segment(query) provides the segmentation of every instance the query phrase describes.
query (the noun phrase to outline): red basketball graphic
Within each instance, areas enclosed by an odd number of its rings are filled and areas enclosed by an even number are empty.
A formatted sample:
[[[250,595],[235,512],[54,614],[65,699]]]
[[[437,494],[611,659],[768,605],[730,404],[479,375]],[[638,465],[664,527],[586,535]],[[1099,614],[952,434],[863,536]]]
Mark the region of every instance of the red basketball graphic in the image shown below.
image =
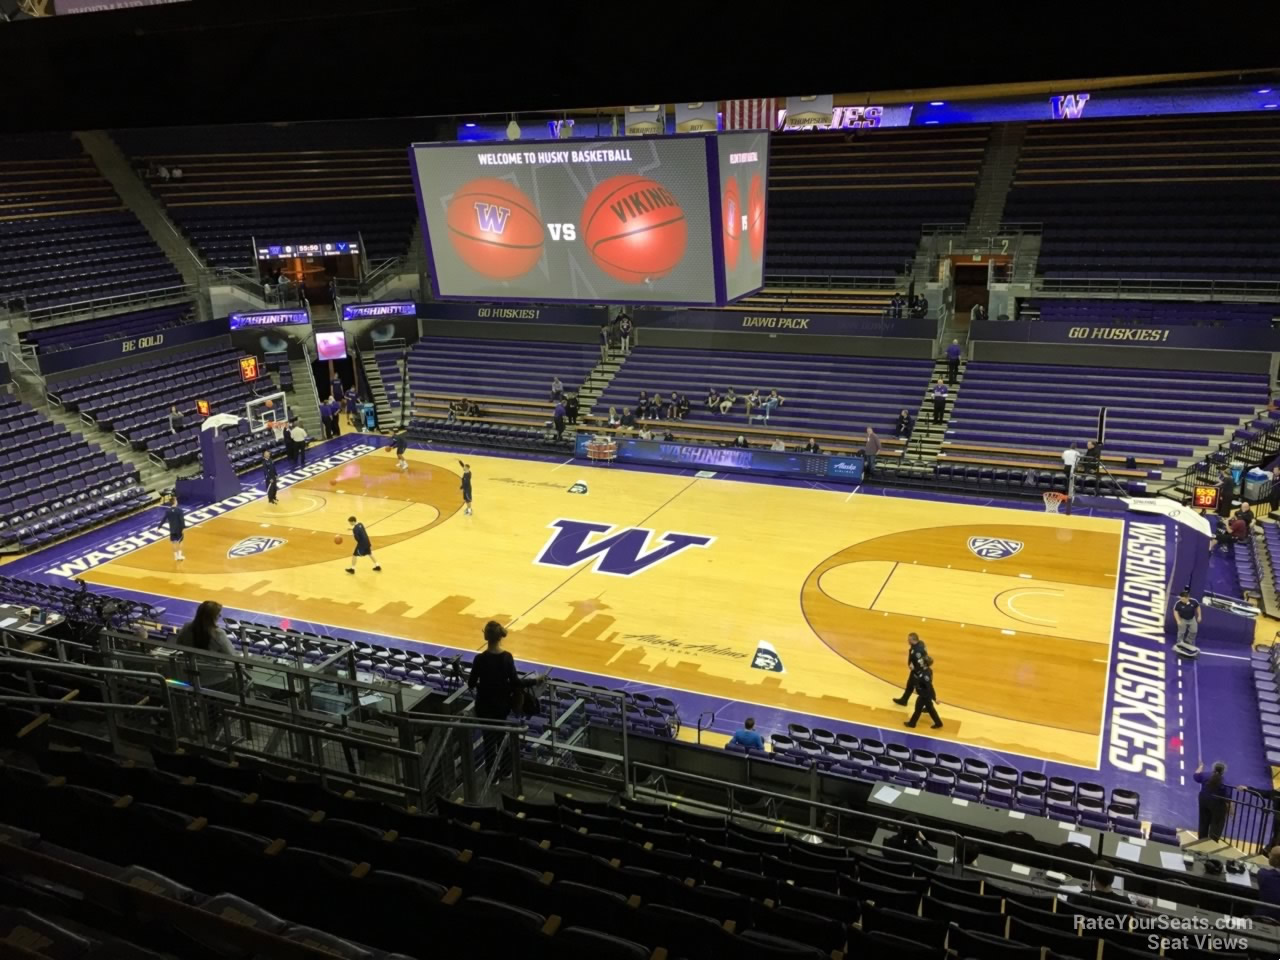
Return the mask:
[[[459,257],[473,270],[489,278],[502,280],[516,278],[531,270],[542,256],[543,228],[540,217],[529,197],[512,183],[494,178],[479,178],[464,185],[453,196],[448,205],[446,216],[450,240]]]
[[[725,186],[722,205],[724,256],[726,269],[731,271],[736,269],[741,244],[742,218],[736,177],[730,176]]]
[[[747,230],[749,246],[753,260],[758,261],[762,259],[765,231],[765,195],[760,173],[754,173],[749,185],[747,203],[748,225]]]
[[[604,272],[622,282],[637,284],[664,276],[677,266],[685,253],[687,242],[687,225],[684,213],[677,200],[663,185],[645,176],[619,175],[603,181],[592,190],[583,205],[581,237],[595,264]]]

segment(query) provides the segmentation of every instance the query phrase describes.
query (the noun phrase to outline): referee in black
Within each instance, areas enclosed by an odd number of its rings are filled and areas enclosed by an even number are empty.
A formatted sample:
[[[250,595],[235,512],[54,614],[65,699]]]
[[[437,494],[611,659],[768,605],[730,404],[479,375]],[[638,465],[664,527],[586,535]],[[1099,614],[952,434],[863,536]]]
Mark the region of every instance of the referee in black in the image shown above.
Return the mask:
[[[269,504],[277,504],[278,482],[278,472],[270,451],[266,449],[263,453],[263,480],[266,486],[266,491]]]
[[[909,676],[902,696],[894,699],[895,704],[906,706],[917,687],[917,675],[922,663],[928,656],[926,646],[916,633],[908,633],[908,650],[907,663],[909,671]]]
[[[935,708],[936,692],[933,685],[932,658],[926,655],[921,659],[920,666],[913,676],[914,684],[917,698],[913,714],[909,721],[904,721],[904,726],[914,728],[923,712],[927,712],[933,721],[932,729],[942,728],[943,724]]]

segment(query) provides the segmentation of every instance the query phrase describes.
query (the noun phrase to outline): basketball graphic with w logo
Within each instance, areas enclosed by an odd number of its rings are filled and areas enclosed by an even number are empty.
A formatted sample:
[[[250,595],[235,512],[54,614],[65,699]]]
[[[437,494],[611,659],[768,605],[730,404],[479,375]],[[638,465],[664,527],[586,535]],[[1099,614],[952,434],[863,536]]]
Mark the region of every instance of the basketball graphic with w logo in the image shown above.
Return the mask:
[[[603,181],[592,190],[585,201],[581,218],[583,242],[594,263],[605,273],[622,282],[638,284],[665,276],[679,264],[686,250],[688,229],[684,212],[675,196],[663,185],[648,177],[636,175],[619,175]]]
[[[449,201],[446,216],[450,240],[459,257],[473,270],[492,279],[512,279],[523,275],[533,268],[542,255],[543,225],[534,204],[522,190],[510,182],[494,178],[479,178],[460,188]]]

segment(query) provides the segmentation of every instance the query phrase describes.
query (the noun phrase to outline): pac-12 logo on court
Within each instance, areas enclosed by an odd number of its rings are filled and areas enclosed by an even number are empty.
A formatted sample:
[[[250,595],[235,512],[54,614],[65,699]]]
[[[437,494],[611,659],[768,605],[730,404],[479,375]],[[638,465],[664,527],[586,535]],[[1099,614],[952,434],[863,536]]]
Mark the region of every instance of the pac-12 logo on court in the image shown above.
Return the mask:
[[[968,541],[968,549],[981,559],[997,560],[1011,557],[1020,552],[1024,546],[1022,542],[1009,539],[986,537],[970,537]]]
[[[624,528],[615,533],[613,525],[558,518],[549,525],[555,531],[535,560],[538,564],[569,568],[587,560],[592,560],[595,572],[612,575],[629,577],[644,571],[689,547],[705,547],[714,541],[715,537],[673,532],[658,535],[645,528]],[[587,542],[593,535],[610,534],[592,543]],[[651,540],[662,545],[646,550]]]
[[[228,558],[240,558],[258,555],[275,549],[287,543],[286,539],[261,536],[253,536],[244,539],[233,545],[228,551]]]
[[[751,664],[751,668],[780,673],[785,672],[782,660],[774,647],[766,641],[759,641]]]

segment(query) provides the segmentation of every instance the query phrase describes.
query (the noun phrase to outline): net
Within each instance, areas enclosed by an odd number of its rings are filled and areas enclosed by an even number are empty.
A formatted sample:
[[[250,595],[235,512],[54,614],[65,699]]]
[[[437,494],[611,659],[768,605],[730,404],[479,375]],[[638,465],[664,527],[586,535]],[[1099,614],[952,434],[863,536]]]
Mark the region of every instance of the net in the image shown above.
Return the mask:
[[[267,429],[270,430],[277,441],[283,440],[285,430],[287,426],[287,422],[283,420],[272,420],[267,422]]]
[[[1066,494],[1054,491],[1047,491],[1043,493],[1043,499],[1046,513],[1059,513],[1062,504],[1066,502],[1069,498]]]

